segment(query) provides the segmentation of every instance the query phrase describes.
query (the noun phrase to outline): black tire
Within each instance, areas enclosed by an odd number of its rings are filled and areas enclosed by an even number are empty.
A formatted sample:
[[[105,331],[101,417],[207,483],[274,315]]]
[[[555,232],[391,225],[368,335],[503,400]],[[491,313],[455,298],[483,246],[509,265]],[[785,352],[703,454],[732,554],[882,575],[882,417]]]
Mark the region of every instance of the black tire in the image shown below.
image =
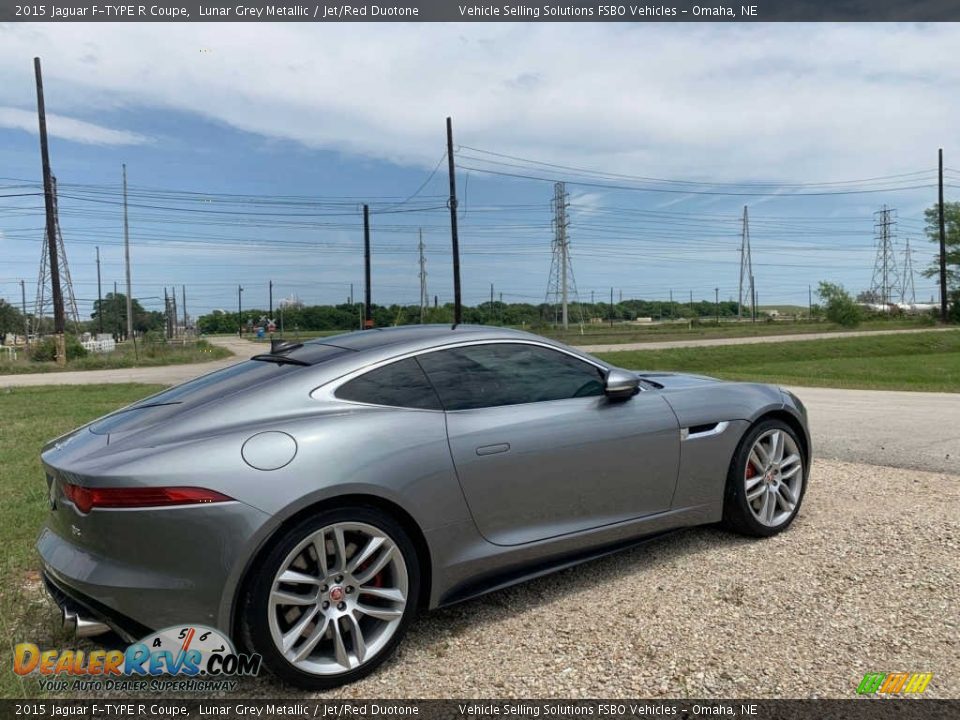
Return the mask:
[[[241,632],[245,644],[262,657],[267,668],[282,681],[309,690],[327,690],[357,681],[373,672],[390,657],[401,640],[417,610],[421,576],[417,554],[414,545],[400,524],[388,514],[375,508],[363,506],[350,506],[321,511],[286,530],[274,540],[267,553],[258,559],[254,577],[250,581],[242,599]],[[337,523],[354,522],[373,526],[387,535],[401,552],[406,566],[408,598],[399,624],[388,641],[374,656],[364,660],[358,667],[335,674],[317,674],[303,671],[283,656],[273,640],[269,626],[269,599],[274,578],[286,558],[303,540],[321,529]]]
[[[733,456],[729,468],[726,482],[723,513],[723,524],[727,529],[744,535],[756,537],[767,537],[780,533],[791,525],[800,509],[807,485],[808,467],[808,459],[803,451],[804,445],[795,430],[783,421],[771,418],[758,422],[746,432]],[[744,480],[749,456],[757,440],[771,430],[779,430],[789,435],[799,450],[803,466],[800,471],[801,483],[797,501],[791,515],[774,526],[765,525],[756,518],[748,505]]]

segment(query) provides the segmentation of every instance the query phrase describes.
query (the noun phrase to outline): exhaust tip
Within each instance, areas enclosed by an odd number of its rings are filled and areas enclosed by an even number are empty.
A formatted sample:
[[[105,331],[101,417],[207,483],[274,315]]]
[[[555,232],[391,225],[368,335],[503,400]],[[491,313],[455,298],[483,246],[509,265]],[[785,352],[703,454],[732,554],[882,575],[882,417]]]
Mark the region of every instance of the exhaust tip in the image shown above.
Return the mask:
[[[78,613],[68,608],[63,608],[62,613],[62,628],[69,634],[75,637],[82,638],[92,637],[109,632],[111,629],[108,625],[100,621],[80,616]]]
[[[94,619],[83,618],[78,616],[76,626],[76,636],[83,638],[97,636],[109,632],[111,628],[104,623]]]
[[[78,616],[68,608],[64,607],[62,610],[61,623],[62,621],[62,627],[69,635],[75,635],[77,630],[78,622]]]

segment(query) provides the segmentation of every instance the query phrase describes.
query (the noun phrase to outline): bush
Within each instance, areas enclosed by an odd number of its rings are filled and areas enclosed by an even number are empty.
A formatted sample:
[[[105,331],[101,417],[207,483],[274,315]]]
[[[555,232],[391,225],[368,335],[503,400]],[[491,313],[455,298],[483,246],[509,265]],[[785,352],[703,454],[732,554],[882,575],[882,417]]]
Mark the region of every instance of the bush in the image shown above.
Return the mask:
[[[52,362],[56,360],[56,342],[54,337],[48,336],[42,340],[31,348],[31,360],[37,362]],[[68,361],[84,357],[88,354],[87,350],[83,347],[77,337],[72,335],[66,334],[65,339],[66,354]]]
[[[856,303],[849,294],[841,285],[825,282],[820,282],[818,290],[819,297],[824,301],[826,317],[829,321],[845,327],[856,327],[862,319],[862,309]]]
[[[949,323],[960,324],[960,289],[952,291],[948,295],[948,301],[949,299],[947,317]]]

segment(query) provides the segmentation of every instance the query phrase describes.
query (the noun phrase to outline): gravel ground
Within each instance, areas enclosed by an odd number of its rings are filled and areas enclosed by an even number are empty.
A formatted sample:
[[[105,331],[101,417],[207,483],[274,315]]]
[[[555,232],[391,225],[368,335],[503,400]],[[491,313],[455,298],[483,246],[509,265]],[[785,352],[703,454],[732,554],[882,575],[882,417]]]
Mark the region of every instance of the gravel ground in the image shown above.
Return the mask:
[[[865,671],[933,671],[927,697],[960,697],[960,476],[819,460],[800,515],[790,530],[772,539],[753,541],[710,528],[684,531],[635,549],[459,606],[426,614],[412,628],[396,656],[372,677],[336,692],[334,696],[363,698],[476,697],[851,697]]]
[[[712,527],[682,531],[631,550],[448,609],[423,614],[411,628],[398,653],[370,678],[321,697],[340,698],[764,698],[852,697],[865,672],[934,672],[926,697],[960,698],[960,476],[822,460],[814,464],[810,487],[799,517],[788,532],[767,540],[745,539]],[[279,685],[268,675],[242,682],[232,697],[306,697],[305,693]]]

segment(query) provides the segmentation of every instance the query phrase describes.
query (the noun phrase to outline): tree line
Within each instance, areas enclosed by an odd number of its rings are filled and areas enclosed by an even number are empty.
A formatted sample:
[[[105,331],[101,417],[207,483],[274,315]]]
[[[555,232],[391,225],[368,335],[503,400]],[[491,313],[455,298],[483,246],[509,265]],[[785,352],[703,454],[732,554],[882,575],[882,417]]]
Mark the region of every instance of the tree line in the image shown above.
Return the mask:
[[[338,304],[275,308],[271,319],[267,309],[257,308],[243,309],[242,314],[219,310],[200,316],[196,324],[202,333],[236,333],[241,319],[245,333],[273,319],[278,331],[326,331],[359,329],[362,323],[363,304]],[[692,303],[632,299],[613,303],[569,303],[568,316],[570,324],[610,321],[621,322],[647,317],[655,320],[713,318],[718,314],[725,319],[737,315],[738,305],[737,301],[723,300],[718,304],[711,301],[700,301]],[[556,324],[559,319],[559,307],[547,304],[509,303],[495,301],[462,308],[463,323],[474,324],[537,327]],[[420,305],[374,305],[370,307],[374,326],[379,327],[421,323]],[[423,323],[453,323],[454,305],[448,304],[425,308]]]

